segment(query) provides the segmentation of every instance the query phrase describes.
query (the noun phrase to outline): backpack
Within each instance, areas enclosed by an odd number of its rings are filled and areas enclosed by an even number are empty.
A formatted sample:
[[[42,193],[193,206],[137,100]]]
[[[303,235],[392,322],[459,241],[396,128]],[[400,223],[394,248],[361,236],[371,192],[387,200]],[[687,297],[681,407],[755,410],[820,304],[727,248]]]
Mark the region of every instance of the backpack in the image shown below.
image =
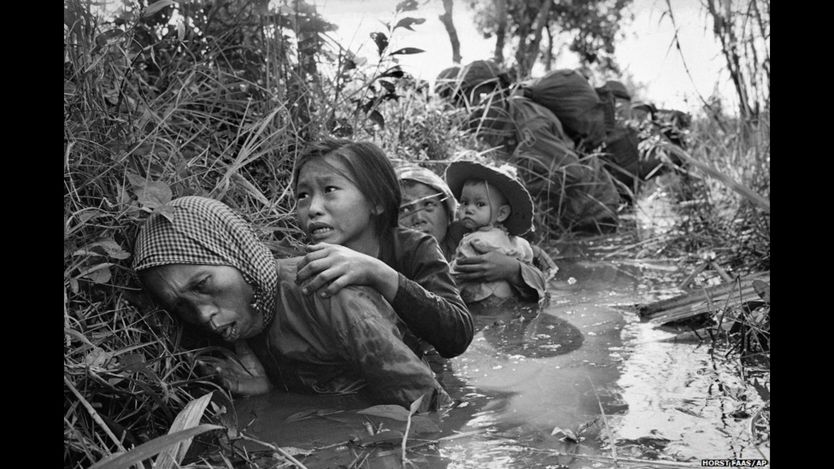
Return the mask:
[[[606,124],[605,105],[585,77],[575,70],[562,69],[553,71],[522,86],[524,96],[552,111],[563,125],[566,134],[579,146],[592,149],[602,143],[605,138]]]
[[[508,160],[515,165],[529,192],[550,215],[551,220],[556,220],[558,226],[552,228],[564,228],[600,225],[617,226],[616,210],[621,200],[615,184],[599,159],[593,155],[582,156],[574,151],[574,146],[564,133],[564,127],[557,117],[547,108],[521,96],[513,96],[508,101],[508,111],[514,121],[517,144]]]

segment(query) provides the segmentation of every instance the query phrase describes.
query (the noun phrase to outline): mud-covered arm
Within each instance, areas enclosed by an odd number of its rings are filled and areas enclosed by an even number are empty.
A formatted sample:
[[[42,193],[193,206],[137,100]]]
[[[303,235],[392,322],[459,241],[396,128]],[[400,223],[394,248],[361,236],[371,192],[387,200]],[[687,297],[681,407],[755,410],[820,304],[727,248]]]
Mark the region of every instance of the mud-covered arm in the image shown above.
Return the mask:
[[[443,257],[433,238],[426,238],[415,246],[414,252],[409,255],[412,264],[407,272],[399,272],[398,287],[397,293],[392,303],[393,308],[414,334],[432,345],[442,357],[449,358],[462,354],[471,342],[474,334],[472,317],[461,297],[449,270],[449,266]]]

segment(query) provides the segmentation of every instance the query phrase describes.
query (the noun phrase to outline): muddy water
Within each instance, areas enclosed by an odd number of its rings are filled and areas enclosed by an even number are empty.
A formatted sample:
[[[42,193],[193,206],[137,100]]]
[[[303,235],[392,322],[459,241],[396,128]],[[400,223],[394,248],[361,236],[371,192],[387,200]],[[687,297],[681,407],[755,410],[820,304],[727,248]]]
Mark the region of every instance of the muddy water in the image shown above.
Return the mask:
[[[750,420],[764,404],[761,394],[738,379],[737,364],[711,348],[710,342],[658,330],[640,321],[630,306],[680,293],[670,285],[674,267],[658,263],[641,265],[583,260],[560,260],[561,270],[549,285],[551,298],[543,308],[505,307],[499,312],[474,309],[478,331],[467,353],[448,362],[439,377],[459,405],[442,416],[432,416],[411,429],[409,443],[421,445],[407,454],[419,467],[571,467],[613,467],[615,456],[621,467],[647,467],[698,466],[702,458],[769,458],[769,446],[754,446]],[[316,397],[277,393],[238,401],[239,421],[252,423],[247,430],[262,439],[292,450],[309,467],[336,467],[364,461],[365,467],[399,467],[403,421],[356,413],[369,405],[351,397]]]

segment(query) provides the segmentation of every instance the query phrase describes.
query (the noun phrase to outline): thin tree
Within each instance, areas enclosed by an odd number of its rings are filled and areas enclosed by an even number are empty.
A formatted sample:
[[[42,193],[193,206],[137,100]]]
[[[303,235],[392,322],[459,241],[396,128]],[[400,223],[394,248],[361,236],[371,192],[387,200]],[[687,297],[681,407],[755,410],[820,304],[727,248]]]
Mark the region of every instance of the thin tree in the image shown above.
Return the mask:
[[[769,45],[770,29],[770,13],[769,2],[763,1],[766,8],[763,13],[758,0],[746,0],[746,4],[739,0],[705,0],[705,6],[713,21],[713,32],[720,42],[723,55],[739,101],[739,117],[746,121],[756,120],[762,107],[769,109],[770,69]]]
[[[503,65],[504,59],[503,51],[505,46],[505,42],[507,27],[507,4],[506,0],[495,0],[495,10],[496,14],[495,27],[496,42],[494,52],[494,60],[498,65]]]
[[[452,57],[453,63],[459,64],[461,62],[460,45],[459,39],[453,21],[453,0],[443,0],[444,13],[438,17],[443,24],[448,34],[452,48]]]

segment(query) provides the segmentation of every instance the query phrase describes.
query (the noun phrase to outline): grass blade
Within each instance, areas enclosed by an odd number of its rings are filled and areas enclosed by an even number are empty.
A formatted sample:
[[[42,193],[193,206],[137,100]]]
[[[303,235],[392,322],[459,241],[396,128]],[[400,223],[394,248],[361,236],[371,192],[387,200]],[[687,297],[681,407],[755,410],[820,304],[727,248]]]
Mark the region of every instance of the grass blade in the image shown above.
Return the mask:
[[[190,401],[176,417],[168,433],[170,435],[197,426],[213,394],[213,390],[199,398]],[[160,453],[155,464],[155,468],[162,469],[169,469],[173,467],[174,461],[178,464],[182,461],[190,446],[193,439],[189,438],[185,440],[167,448]]]
[[[164,435],[156,438],[134,448],[126,453],[112,456],[93,464],[89,469],[124,469],[153,457],[172,445],[176,445],[181,442],[192,438],[197,435],[210,431],[225,428],[219,425],[207,424],[204,424],[171,434]]]

